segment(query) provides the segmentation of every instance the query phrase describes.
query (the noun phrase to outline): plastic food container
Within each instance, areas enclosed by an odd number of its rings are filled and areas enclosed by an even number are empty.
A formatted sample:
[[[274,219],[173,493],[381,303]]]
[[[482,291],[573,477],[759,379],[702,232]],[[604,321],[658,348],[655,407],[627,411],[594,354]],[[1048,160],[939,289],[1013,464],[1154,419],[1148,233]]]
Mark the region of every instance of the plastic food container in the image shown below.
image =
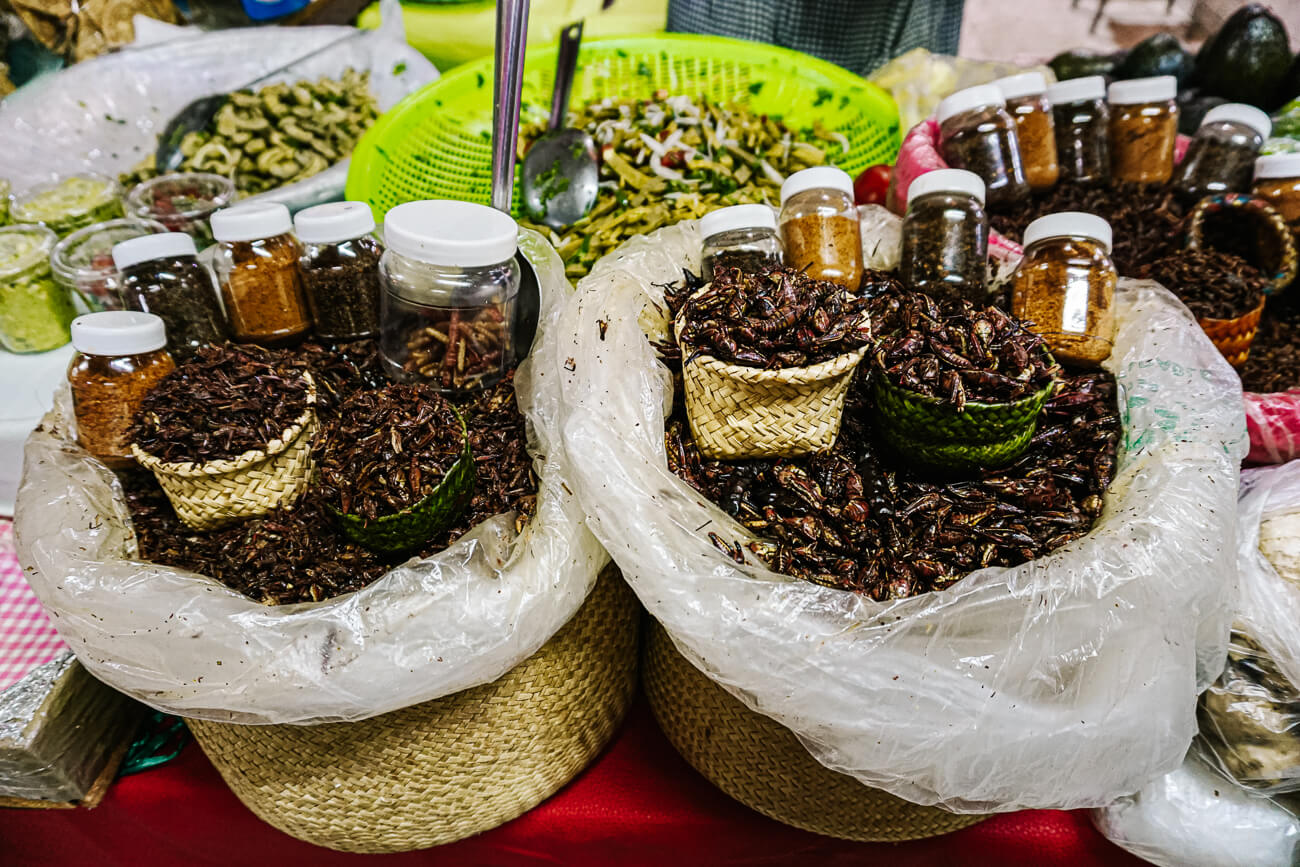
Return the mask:
[[[154,221],[131,218],[123,218],[85,227],[62,239],[53,250],[50,263],[55,279],[67,290],[81,297],[91,311],[121,310],[125,306],[120,295],[122,276],[114,262],[112,254],[113,248],[122,241],[167,231],[162,225]]]
[[[123,274],[121,294],[125,307],[159,316],[165,324],[168,347],[174,357],[182,361],[190,359],[201,347],[229,340],[229,329],[217,297],[217,290],[212,274],[198,259],[193,238],[185,233],[166,233],[123,241],[113,249],[113,260]]]
[[[983,304],[987,295],[988,218],[983,206],[984,184],[976,174],[959,169],[942,169],[922,174],[908,189],[908,205],[902,228],[902,250],[898,275],[907,288],[929,294],[937,299],[964,299],[976,304]]]
[[[1047,85],[1044,75],[1037,72],[1028,72],[1003,78],[994,82],[1006,102],[1006,109],[1016,122],[1019,148],[1026,178],[1031,188],[1036,191],[1051,189],[1056,184],[1059,175],[1052,106],[1046,95]]]
[[[1248,193],[1254,174],[1256,158],[1272,127],[1272,121],[1266,113],[1250,105],[1231,103],[1212,108],[1207,112],[1190,144],[1184,159],[1177,166],[1174,185],[1187,201],[1197,201],[1205,196],[1227,192]]]
[[[836,283],[855,293],[859,288],[865,272],[859,217],[854,201],[852,179],[842,170],[828,165],[803,170],[790,175],[782,185],[779,224],[787,261],[792,266],[804,269],[812,278]]]
[[[10,202],[10,219],[16,223],[38,223],[46,225],[60,237],[64,237],[81,228],[114,219],[122,216],[121,191],[116,181],[96,174],[78,174],[54,182],[37,186],[12,196]]]
[[[1300,153],[1261,156],[1255,161],[1253,194],[1269,202],[1286,220],[1294,233],[1300,231]]]
[[[56,283],[50,271],[49,257],[58,238],[44,225],[22,224],[0,228],[0,343],[7,351],[19,353],[42,352],[67,344],[70,339],[69,326],[76,313],[69,293]]]
[[[1109,87],[1111,176],[1116,181],[1149,184],[1169,182],[1173,172],[1177,133],[1178,111],[1176,102],[1177,82],[1173,75],[1113,82]]]
[[[1060,181],[1084,184],[1103,184],[1109,181],[1111,170],[1109,136],[1110,113],[1106,98],[1106,80],[1101,76],[1089,76],[1055,83],[1047,89],[1046,94],[1053,107],[1053,122]]]
[[[286,206],[276,203],[243,205],[217,212],[210,221],[217,248],[214,260],[229,323],[236,340],[270,346],[284,346],[296,342],[310,331],[311,323],[298,269],[301,248],[292,233],[292,219]]]
[[[295,231],[303,248],[299,268],[316,335],[327,341],[344,341],[376,336],[379,332],[379,281],[378,266],[385,248],[374,238],[375,222],[370,207],[362,202],[341,202],[316,206],[300,212],[295,216]]]
[[[1006,205],[1025,200],[1031,194],[1021,157],[1016,121],[1008,112],[1000,89],[993,85],[981,85],[956,92],[940,102],[936,115],[940,128],[940,150],[949,167],[968,170],[979,176],[986,186],[986,200],[991,205]]]
[[[717,209],[700,218],[700,232],[704,239],[702,251],[702,278],[711,281],[715,267],[737,267],[747,272],[755,272],[764,267],[782,264],[783,248],[777,232],[776,216],[768,205],[761,204],[743,204]]]
[[[235,185],[232,179],[221,175],[197,172],[168,174],[145,181],[132,188],[127,194],[125,208],[128,215],[158,221],[170,232],[183,232],[193,237],[200,250],[213,242],[209,221],[213,213],[234,203],[237,197]]]

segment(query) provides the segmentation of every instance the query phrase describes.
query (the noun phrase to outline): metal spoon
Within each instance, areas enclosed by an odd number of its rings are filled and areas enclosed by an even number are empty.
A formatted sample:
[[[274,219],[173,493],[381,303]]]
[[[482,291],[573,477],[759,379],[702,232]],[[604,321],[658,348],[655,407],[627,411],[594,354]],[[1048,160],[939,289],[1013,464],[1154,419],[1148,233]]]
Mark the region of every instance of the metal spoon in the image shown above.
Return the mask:
[[[567,27],[561,32],[548,131],[530,145],[523,162],[522,191],[522,208],[529,217],[557,230],[574,224],[589,212],[595,202],[598,188],[598,159],[594,141],[585,131],[564,127],[584,23],[578,22]]]

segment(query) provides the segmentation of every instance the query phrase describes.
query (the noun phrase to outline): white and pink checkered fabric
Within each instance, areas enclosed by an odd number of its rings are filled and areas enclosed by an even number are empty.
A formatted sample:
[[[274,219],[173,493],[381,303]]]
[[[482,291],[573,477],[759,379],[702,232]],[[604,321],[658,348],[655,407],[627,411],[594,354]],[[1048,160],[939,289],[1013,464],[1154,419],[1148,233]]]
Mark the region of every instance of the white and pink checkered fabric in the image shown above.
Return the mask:
[[[19,680],[34,668],[54,658],[67,648],[46,616],[38,600],[25,579],[15,551],[12,522],[4,520],[0,522],[0,692]]]

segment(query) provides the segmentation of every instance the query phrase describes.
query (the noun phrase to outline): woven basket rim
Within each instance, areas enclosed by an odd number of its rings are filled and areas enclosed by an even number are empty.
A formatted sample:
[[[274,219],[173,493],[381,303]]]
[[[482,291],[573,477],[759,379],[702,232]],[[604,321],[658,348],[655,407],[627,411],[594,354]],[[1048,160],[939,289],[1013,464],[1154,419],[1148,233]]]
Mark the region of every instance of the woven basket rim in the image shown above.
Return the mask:
[[[1261,315],[1266,305],[1267,298],[1267,294],[1261,293],[1261,298],[1257,305],[1246,312],[1235,317],[1229,318],[1198,317],[1197,321],[1203,328],[1207,325],[1216,326],[1226,326],[1232,323],[1237,323],[1257,315]]]
[[[1201,249],[1203,225],[1206,216],[1222,210],[1235,209],[1253,210],[1262,215],[1278,234],[1284,246],[1290,241],[1292,250],[1298,253],[1297,244],[1286,220],[1276,208],[1266,199],[1249,193],[1225,192],[1204,197],[1196,204],[1191,212],[1187,231],[1186,246],[1192,250]],[[1290,267],[1286,267],[1288,259],[1283,255],[1283,269],[1267,276],[1273,290],[1264,294],[1276,294],[1286,287],[1295,278],[1297,271],[1297,261],[1295,255],[1291,256]]]
[[[692,360],[691,364],[700,364],[723,376],[753,384],[769,384],[774,383],[798,385],[811,384],[839,376],[860,364],[870,347],[865,346],[813,365],[776,369],[755,368],[724,361],[713,356],[701,355]],[[689,359],[688,347],[683,345],[683,355]]]
[[[965,403],[965,408],[987,409],[992,410],[1023,406],[1039,400],[1046,400],[1059,384],[1059,379],[1054,377],[1040,389],[1014,401],[994,403],[969,400]],[[904,394],[915,401],[939,408],[945,404],[944,399],[919,393],[895,383],[886,376],[881,375],[878,365],[873,364],[874,379],[885,387]]]
[[[136,443],[131,444],[132,452],[138,463],[151,471],[182,477],[217,476],[232,473],[282,453],[299,437],[314,417],[317,392],[314,380],[309,372],[304,371],[302,377],[308,384],[306,408],[300,416],[276,438],[262,448],[249,450],[232,459],[218,459],[199,464],[192,461],[178,462],[167,462],[147,452]]]

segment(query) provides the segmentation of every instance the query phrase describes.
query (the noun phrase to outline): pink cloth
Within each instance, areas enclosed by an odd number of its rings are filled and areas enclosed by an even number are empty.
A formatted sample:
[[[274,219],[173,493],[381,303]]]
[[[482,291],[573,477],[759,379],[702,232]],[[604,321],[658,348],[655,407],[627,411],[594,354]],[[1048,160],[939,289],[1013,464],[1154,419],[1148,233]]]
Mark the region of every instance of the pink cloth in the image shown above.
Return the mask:
[[[65,650],[66,646],[46,616],[38,600],[26,580],[16,554],[12,521],[4,520],[0,522],[0,692],[18,681],[34,668],[51,660]]]
[[[1300,456],[1300,388],[1294,388],[1284,392],[1265,394],[1247,392],[1243,395],[1250,446],[1246,461],[1258,464],[1276,464],[1285,463]]]

